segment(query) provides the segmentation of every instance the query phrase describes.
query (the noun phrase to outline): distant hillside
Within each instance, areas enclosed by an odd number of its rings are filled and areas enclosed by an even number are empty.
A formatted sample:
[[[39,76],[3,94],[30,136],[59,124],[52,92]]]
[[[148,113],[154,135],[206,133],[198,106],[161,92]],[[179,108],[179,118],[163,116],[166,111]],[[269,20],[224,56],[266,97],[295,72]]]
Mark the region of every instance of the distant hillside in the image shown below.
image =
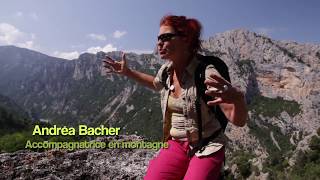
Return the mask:
[[[57,124],[72,125],[84,123],[87,124],[107,124],[124,127],[122,132],[134,133],[138,132],[149,137],[158,138],[161,136],[161,112],[157,93],[140,86],[126,78],[115,75],[111,75],[105,76],[101,70],[102,58],[106,54],[101,52],[96,55],[90,54],[82,54],[78,60],[68,61],[48,56],[32,51],[11,46],[0,47],[0,72],[0,92],[16,101],[21,106],[34,116]],[[160,65],[152,55],[142,55],[128,54],[127,56],[130,66],[137,69],[145,70],[153,74]],[[119,52],[108,53],[112,57],[119,59]],[[158,130],[153,132],[154,127]]]
[[[28,116],[26,112],[13,101],[7,97],[0,95],[0,137],[5,134],[23,130],[27,128],[30,124],[30,119]]]

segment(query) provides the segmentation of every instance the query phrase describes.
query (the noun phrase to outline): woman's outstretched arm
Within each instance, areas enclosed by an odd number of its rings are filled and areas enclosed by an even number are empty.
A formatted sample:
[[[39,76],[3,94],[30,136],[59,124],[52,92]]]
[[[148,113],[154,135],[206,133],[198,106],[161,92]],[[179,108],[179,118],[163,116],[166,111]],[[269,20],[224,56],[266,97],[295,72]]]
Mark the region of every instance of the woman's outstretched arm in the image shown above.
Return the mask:
[[[108,70],[108,73],[115,73],[126,76],[151,89],[155,90],[155,87],[153,83],[155,77],[151,75],[140,72],[135,70],[131,70],[131,69],[127,67],[126,56],[125,58],[125,53],[122,53],[122,57],[121,61],[116,61],[111,58],[108,56],[105,57],[107,58],[102,61],[106,64],[102,65]]]
[[[127,73],[125,75],[130,78],[133,79],[143,85],[151,89],[155,90],[155,87],[153,83],[155,77],[151,75],[140,72],[135,70],[131,70],[129,69]]]

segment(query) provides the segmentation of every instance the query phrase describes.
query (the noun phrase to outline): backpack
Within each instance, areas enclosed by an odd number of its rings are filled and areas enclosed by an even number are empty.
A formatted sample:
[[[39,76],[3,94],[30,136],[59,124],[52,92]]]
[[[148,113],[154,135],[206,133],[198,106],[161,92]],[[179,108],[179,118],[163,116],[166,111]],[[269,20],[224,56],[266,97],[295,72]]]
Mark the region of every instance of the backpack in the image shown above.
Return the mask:
[[[228,121],[228,120],[225,115],[222,111],[219,105],[209,107],[211,111],[215,114],[215,118],[219,121],[221,128],[217,131],[208,137],[206,138],[202,138],[202,129],[201,106],[201,98],[206,103],[211,100],[213,99],[213,97],[206,95],[205,92],[207,88],[205,84],[204,85],[205,77],[205,71],[207,66],[209,65],[213,65],[215,69],[219,72],[222,77],[229,82],[231,82],[229,74],[227,65],[220,58],[213,56],[207,56],[199,55],[197,56],[200,62],[195,72],[195,82],[197,94],[195,105],[197,114],[198,124],[199,141],[191,151],[189,151],[189,156],[193,156],[195,152],[199,151],[197,150],[204,151],[203,147],[205,147],[209,142],[211,140],[217,137],[220,133],[225,131]]]

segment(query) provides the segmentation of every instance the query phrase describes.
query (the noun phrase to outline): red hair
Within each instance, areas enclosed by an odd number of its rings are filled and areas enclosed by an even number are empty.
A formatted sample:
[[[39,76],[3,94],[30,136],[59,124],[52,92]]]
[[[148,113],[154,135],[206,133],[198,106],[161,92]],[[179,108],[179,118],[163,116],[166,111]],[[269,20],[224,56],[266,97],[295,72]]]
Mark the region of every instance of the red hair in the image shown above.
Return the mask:
[[[177,34],[187,37],[187,39],[191,46],[190,47],[193,53],[197,53],[197,52],[201,47],[201,41],[200,39],[202,26],[198,20],[191,18],[187,18],[184,16],[167,15],[162,18],[160,22],[160,26],[170,26],[175,30]]]

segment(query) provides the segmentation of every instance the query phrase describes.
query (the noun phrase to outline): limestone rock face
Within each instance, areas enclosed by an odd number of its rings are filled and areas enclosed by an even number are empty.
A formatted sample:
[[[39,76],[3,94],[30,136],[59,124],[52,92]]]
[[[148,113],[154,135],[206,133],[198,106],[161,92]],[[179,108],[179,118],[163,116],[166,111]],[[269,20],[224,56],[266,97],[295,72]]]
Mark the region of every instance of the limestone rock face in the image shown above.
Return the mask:
[[[301,112],[293,116],[284,111],[278,115],[270,116],[266,116],[262,114],[256,115],[254,111],[249,111],[249,124],[254,124],[256,125],[239,129],[231,125],[226,133],[231,140],[230,145],[232,148],[237,147],[248,150],[256,155],[256,166],[261,168],[262,164],[269,155],[270,150],[259,135],[259,129],[256,134],[252,134],[256,128],[261,128],[271,132],[265,135],[270,138],[277,149],[281,149],[283,145],[278,145],[279,139],[274,137],[269,125],[279,128],[282,134],[290,137],[290,143],[296,147],[296,151],[308,149],[308,140],[313,133],[320,127],[320,121],[319,117],[320,111],[320,46],[313,44],[300,44],[295,42],[281,41],[276,41],[264,36],[242,29],[228,31],[211,37],[207,40],[203,41],[203,53],[209,55],[214,55],[219,57],[227,63],[233,85],[240,86],[242,90],[246,92],[246,99],[249,104],[256,95],[272,98],[282,97],[285,100],[297,102],[300,106]]]
[[[222,33],[210,38],[202,43],[206,54],[212,54],[217,56],[224,60],[229,66],[233,84],[239,85],[247,92],[248,101],[256,92],[267,97],[283,97],[284,99],[297,101],[302,107],[303,114],[302,115],[292,119],[295,127],[304,131],[311,132],[319,125],[320,91],[320,46],[311,44],[299,44],[295,42],[276,41],[264,36],[242,29],[238,29]]]

